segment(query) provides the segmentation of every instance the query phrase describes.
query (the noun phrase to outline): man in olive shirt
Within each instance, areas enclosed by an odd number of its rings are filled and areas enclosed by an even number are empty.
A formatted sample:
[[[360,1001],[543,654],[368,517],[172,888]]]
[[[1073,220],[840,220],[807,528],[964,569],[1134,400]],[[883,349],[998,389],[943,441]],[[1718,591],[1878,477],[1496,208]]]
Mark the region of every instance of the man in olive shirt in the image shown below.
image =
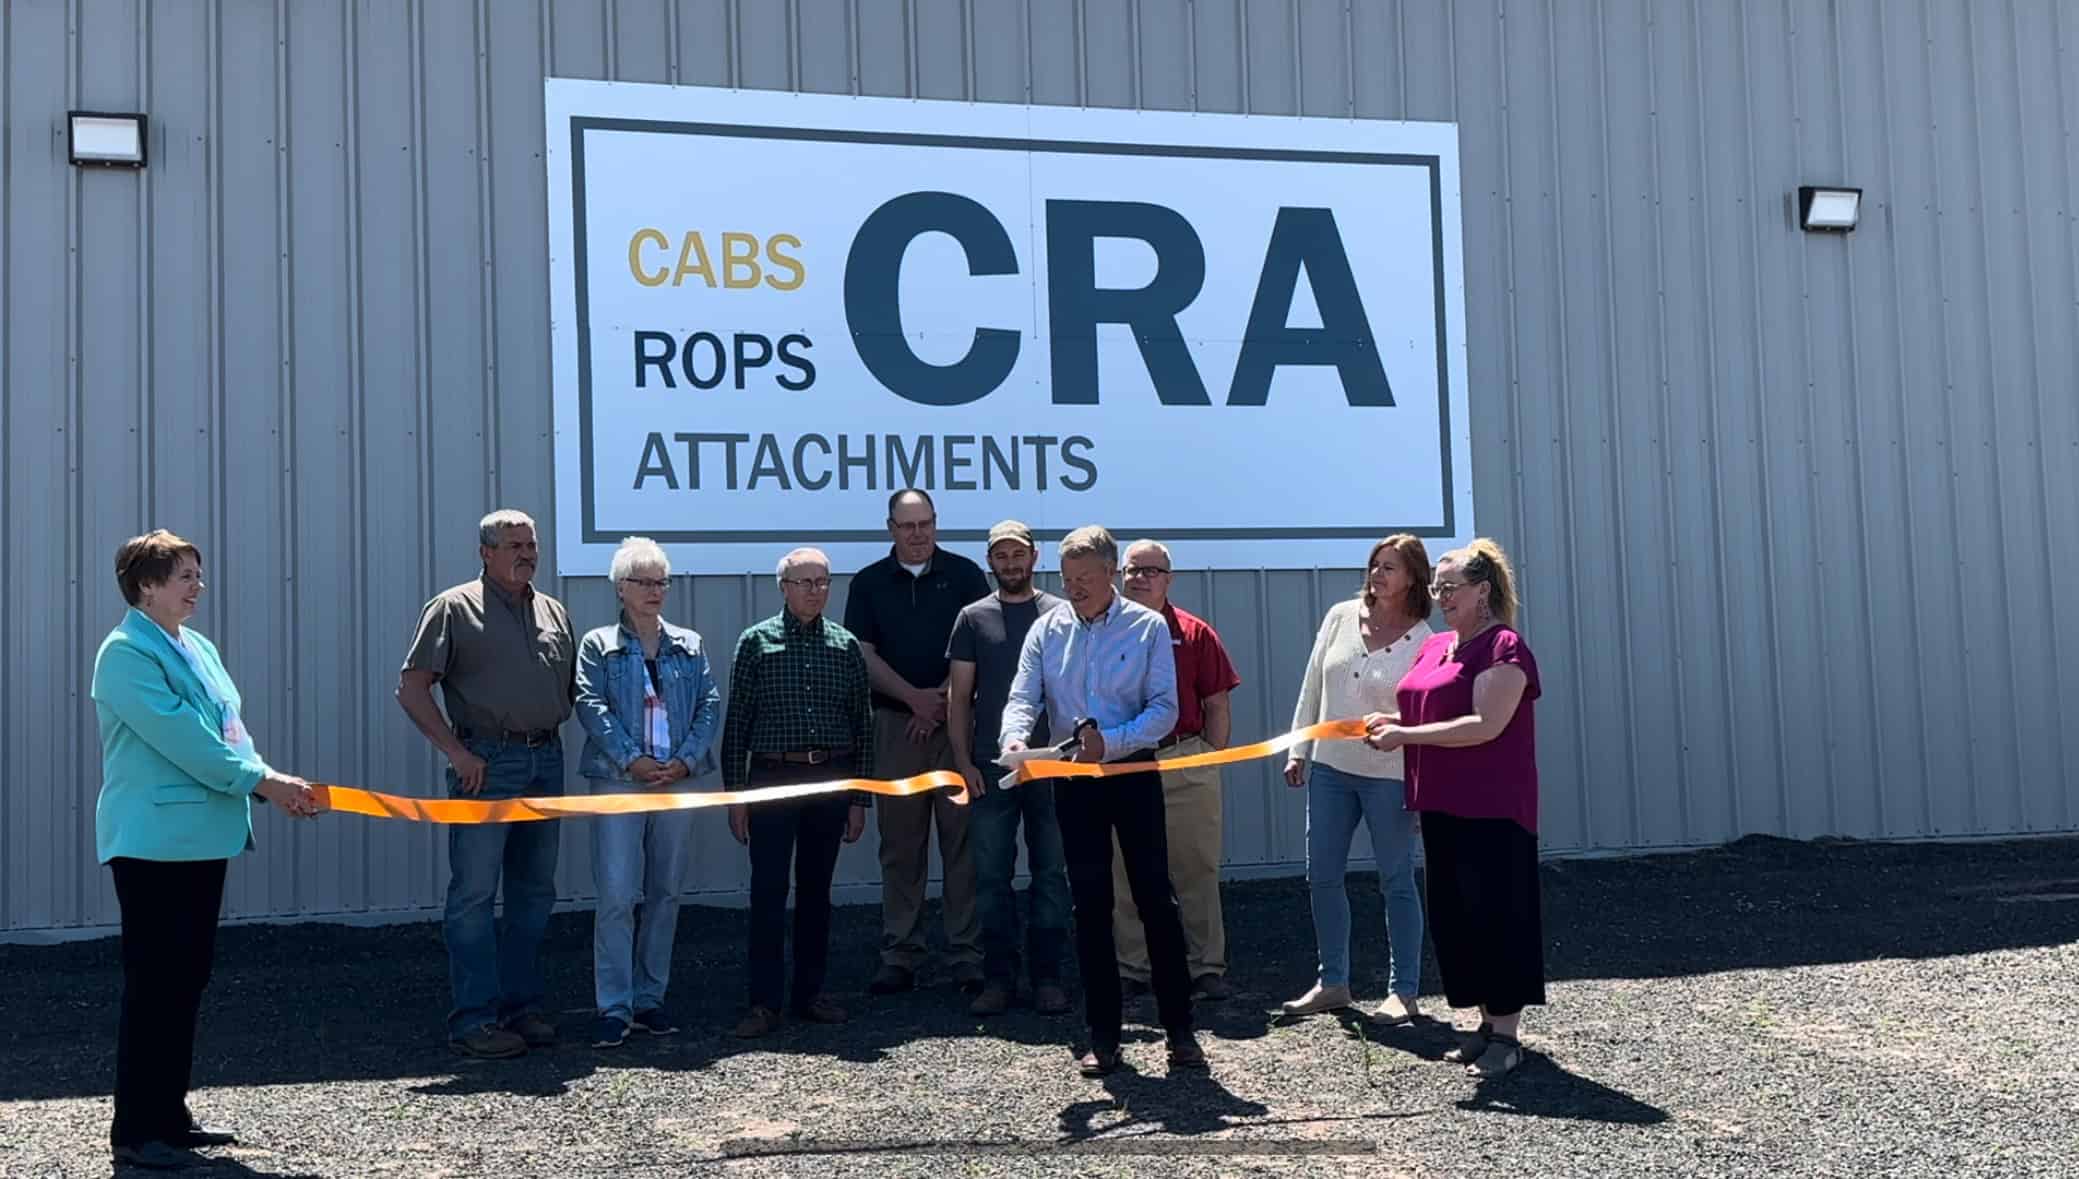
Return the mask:
[[[831,585],[827,556],[805,547],[786,554],[776,570],[785,609],[742,632],[733,660],[722,744],[724,786],[729,790],[873,776],[876,768],[867,668],[858,639],[823,615]],[[831,911],[830,889],[840,844],[859,840],[872,796],[861,791],[734,805],[729,811],[730,832],[750,849],[749,1009],[734,1031],[742,1039],[762,1037],[779,1027],[784,969],[785,918],[790,861],[795,888],[794,957],[790,1007],[797,1018],[816,1023],[843,1023],[847,1013],[823,996]]]
[[[946,725],[947,643],[960,609],[991,594],[988,580],[975,562],[937,547],[935,509],[927,493],[910,488],[891,495],[887,523],[893,542],[890,555],[858,571],[848,590],[844,625],[862,644],[873,687],[875,760],[882,778],[900,778],[953,766]],[[887,994],[910,989],[927,953],[923,925],[931,830],[935,823],[944,875],[943,906],[948,961],[954,980],[966,989],[978,989],[983,979],[973,864],[968,845],[969,807],[955,804],[946,791],[884,800],[878,808],[883,901],[881,964],[869,987],[874,994]]]
[[[558,729],[574,708],[576,641],[564,605],[530,586],[540,555],[531,517],[502,509],[485,516],[478,526],[483,575],[442,592],[425,606],[401,673],[396,697],[417,726],[447,758],[449,793],[493,799],[563,794],[564,760]],[[464,1055],[491,1058],[513,1057],[555,1041],[555,1026],[543,1015],[544,984],[538,958],[541,941],[554,901],[560,823],[449,825],[451,873],[444,922],[454,1004],[447,1020],[450,1046]],[[493,921],[502,873],[505,901],[502,928]],[[433,704],[433,684],[441,685],[447,717]]]

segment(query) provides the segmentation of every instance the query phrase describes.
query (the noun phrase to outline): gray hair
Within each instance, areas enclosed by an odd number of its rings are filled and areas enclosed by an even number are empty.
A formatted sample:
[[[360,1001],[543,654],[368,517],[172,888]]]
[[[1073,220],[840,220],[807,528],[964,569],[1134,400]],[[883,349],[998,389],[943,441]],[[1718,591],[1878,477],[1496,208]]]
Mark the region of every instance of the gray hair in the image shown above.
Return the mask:
[[[1118,549],[1116,541],[1103,526],[1091,525],[1075,529],[1060,542],[1059,551],[1061,559],[1065,561],[1072,558],[1099,557],[1109,566],[1116,567],[1118,563]]]
[[[1150,549],[1160,554],[1166,563],[1174,564],[1174,560],[1167,546],[1156,540],[1144,538],[1136,541],[1128,546],[1126,552],[1130,555],[1134,550],[1143,549]]]
[[[654,571],[667,578],[670,574],[670,565],[667,554],[653,539],[641,536],[630,536],[624,539],[613,555],[610,567],[610,580],[617,584],[641,572]]]
[[[792,568],[798,565],[811,564],[821,564],[827,572],[830,568],[829,558],[822,550],[811,547],[800,547],[790,551],[779,560],[776,570],[776,581],[784,581]]]
[[[498,509],[484,516],[480,521],[479,530],[480,547],[495,548],[500,544],[504,531],[511,528],[526,527],[535,528],[535,521],[526,513],[513,509]]]

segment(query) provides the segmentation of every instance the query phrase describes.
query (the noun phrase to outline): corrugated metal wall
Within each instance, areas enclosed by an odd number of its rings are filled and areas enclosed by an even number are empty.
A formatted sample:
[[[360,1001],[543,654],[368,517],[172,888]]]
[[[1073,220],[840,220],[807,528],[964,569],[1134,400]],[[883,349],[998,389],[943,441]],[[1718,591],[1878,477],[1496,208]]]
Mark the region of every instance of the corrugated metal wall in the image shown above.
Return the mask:
[[[224,647],[270,757],[305,774],[410,791],[434,788],[436,763],[389,696],[416,610],[429,593],[473,573],[473,521],[492,504],[551,510],[541,79],[546,75],[980,100],[1458,122],[1477,511],[1520,561],[1547,691],[1541,710],[1545,843],[1554,850],[1698,845],[1750,832],[1906,836],[2070,830],[2079,824],[2065,716],[2079,701],[2079,649],[2054,595],[2079,581],[2069,524],[2079,473],[2079,152],[2079,10],[2064,0],[677,0],[273,0],[7,0],[0,8],[0,401],[5,708],[0,710],[0,931],[110,924],[115,904],[91,853],[98,752],[87,682],[94,645],[120,612],[109,564],[116,543],[147,525],[169,525],[205,546],[213,586],[197,624]],[[428,910],[442,893],[444,844],[434,831],[346,818],[291,827],[270,817],[231,879],[233,915]],[[1281,729],[1316,617],[1355,574],[1235,570],[1181,578],[1177,597],[1219,624],[1240,667],[1239,734]],[[1234,865],[1294,865],[1303,857],[1303,805],[1262,766],[1229,776],[1228,854]],[[84,173],[65,165],[64,111],[76,107],[149,112],[152,162],[142,173]],[[743,623],[778,607],[768,581],[706,578],[676,587],[670,609],[726,652]],[[1864,226],[1846,238],[1796,232],[1789,194],[1810,181],[1866,188]],[[703,826],[697,890],[736,891],[744,860],[717,820]],[[552,585],[587,625],[611,616],[607,585]],[[587,841],[575,823],[566,833],[565,894],[589,893]],[[845,852],[844,881],[876,879],[871,839]],[[1300,455],[1264,455],[1264,486]]]

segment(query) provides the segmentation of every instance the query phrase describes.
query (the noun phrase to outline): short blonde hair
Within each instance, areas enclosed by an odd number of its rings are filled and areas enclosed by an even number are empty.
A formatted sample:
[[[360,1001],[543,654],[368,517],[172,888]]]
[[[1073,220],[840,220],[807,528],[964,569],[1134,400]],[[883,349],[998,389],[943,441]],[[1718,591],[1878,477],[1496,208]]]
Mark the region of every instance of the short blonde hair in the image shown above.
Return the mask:
[[[1516,588],[1516,576],[1507,556],[1494,540],[1478,537],[1465,547],[1447,553],[1438,564],[1448,562],[1457,566],[1468,585],[1485,583],[1489,587],[1487,603],[1492,614],[1504,624],[1513,626],[1518,612],[1519,601]]]
[[[1103,526],[1091,525],[1074,529],[1060,542],[1059,551],[1061,559],[1066,560],[1074,558],[1099,557],[1109,566],[1116,567],[1118,563],[1118,546],[1111,534]]]

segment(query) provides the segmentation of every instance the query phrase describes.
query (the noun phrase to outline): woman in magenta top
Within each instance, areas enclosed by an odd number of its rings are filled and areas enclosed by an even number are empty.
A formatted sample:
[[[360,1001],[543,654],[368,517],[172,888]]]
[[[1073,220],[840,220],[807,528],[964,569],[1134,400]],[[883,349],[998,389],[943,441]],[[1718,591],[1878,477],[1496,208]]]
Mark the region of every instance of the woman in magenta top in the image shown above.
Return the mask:
[[[1502,1075],[1522,1063],[1518,1026],[1524,1006],[1545,1003],[1536,827],[1538,804],[1533,702],[1541,695],[1536,661],[1513,625],[1517,601],[1507,556],[1489,539],[1446,554],[1435,567],[1431,591],[1448,628],[1427,639],[1397,689],[1398,712],[1367,716],[1368,743],[1381,750],[1403,749],[1411,809],[1421,812],[1428,923],[1447,1000],[1453,1008],[1478,1007],[1480,1027],[1445,1057],[1483,1078]]]

